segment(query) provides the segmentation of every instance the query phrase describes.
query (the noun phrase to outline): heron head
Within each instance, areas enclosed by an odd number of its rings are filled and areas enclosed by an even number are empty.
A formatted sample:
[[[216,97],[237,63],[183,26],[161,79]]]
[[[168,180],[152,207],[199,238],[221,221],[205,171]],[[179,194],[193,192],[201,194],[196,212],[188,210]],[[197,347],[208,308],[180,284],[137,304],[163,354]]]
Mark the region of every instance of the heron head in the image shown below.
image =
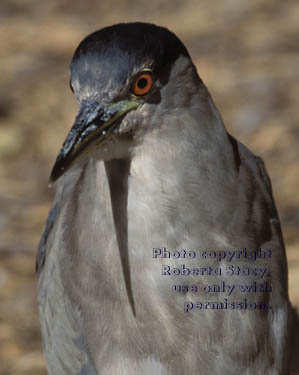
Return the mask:
[[[174,109],[179,106],[179,100],[184,105],[188,91],[188,76],[190,86],[200,81],[189,55],[183,43],[168,29],[145,23],[130,23],[115,25],[99,30],[86,37],[79,45],[75,52],[70,65],[70,85],[79,105],[79,110],[73,126],[66,138],[55,163],[50,178],[50,184],[61,176],[75,163],[89,156],[102,160],[120,159],[129,155],[145,133],[150,131],[158,125],[165,113],[169,113],[175,116]],[[174,97],[176,101],[174,106]]]

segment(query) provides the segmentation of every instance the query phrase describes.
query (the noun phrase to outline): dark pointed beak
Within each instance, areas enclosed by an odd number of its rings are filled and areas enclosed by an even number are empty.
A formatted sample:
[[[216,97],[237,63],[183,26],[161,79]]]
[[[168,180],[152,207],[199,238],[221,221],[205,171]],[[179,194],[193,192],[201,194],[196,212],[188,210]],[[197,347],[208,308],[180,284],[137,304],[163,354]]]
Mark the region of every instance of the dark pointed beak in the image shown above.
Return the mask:
[[[86,157],[95,147],[100,147],[109,141],[113,135],[113,131],[126,113],[138,107],[139,103],[132,100],[124,100],[119,102],[104,106],[94,101],[87,100],[81,103],[80,109],[73,126],[68,134],[58,155],[50,176],[49,182],[49,186],[61,177],[72,165]]]

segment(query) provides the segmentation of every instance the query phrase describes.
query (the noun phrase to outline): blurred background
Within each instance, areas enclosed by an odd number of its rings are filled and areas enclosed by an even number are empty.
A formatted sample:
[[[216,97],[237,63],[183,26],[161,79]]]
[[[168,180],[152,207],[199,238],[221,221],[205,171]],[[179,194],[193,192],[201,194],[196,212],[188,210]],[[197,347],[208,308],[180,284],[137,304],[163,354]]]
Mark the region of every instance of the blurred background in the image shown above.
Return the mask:
[[[73,122],[77,109],[75,100],[69,88],[68,64],[79,41],[89,33],[97,29],[114,23],[130,21],[147,21],[166,26],[176,33],[189,49],[201,77],[209,89],[223,117],[228,130],[254,152],[263,158],[271,178],[286,244],[289,267],[290,298],[299,307],[299,195],[298,191],[299,181],[299,126],[298,122],[299,100],[299,2],[295,0],[214,0],[141,0],[137,1],[115,0],[53,0],[45,2],[34,0],[0,0],[0,71],[1,75],[0,96],[0,355],[0,375],[46,375],[41,345],[36,299],[35,252],[55,190],[47,188],[48,176],[62,142]]]

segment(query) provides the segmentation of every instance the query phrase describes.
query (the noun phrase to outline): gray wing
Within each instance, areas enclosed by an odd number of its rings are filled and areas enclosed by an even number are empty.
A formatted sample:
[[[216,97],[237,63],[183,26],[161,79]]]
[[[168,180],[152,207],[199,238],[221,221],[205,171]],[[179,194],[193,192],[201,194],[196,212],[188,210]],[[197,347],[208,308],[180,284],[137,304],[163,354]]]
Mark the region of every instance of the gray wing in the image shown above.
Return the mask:
[[[71,304],[62,282],[60,274],[61,270],[57,266],[60,254],[63,250],[61,242],[59,239],[59,233],[62,229],[63,210],[66,205],[66,198],[69,192],[68,190],[78,181],[79,173],[71,173],[59,182],[53,205],[49,213],[38,248],[36,262],[36,269],[38,277],[38,300],[43,346],[49,375],[96,375],[96,371],[88,353],[83,336],[84,329],[83,324],[84,320],[81,313],[80,308]]]
[[[289,314],[289,324],[288,331],[290,341],[288,346],[289,350],[290,370],[290,374],[299,374],[298,370],[299,366],[299,356],[298,358],[299,350],[299,334],[298,336],[299,328],[299,317],[298,312],[295,308],[291,307]],[[257,163],[259,170],[260,176],[264,182],[264,186],[268,189],[271,205],[273,217],[276,222],[275,222],[278,235],[283,245],[283,241],[281,229],[277,211],[276,209],[272,192],[272,188],[270,179],[266,171],[263,160],[257,156],[256,158]],[[287,279],[287,271],[285,271],[286,277]],[[288,280],[285,280],[286,285]]]

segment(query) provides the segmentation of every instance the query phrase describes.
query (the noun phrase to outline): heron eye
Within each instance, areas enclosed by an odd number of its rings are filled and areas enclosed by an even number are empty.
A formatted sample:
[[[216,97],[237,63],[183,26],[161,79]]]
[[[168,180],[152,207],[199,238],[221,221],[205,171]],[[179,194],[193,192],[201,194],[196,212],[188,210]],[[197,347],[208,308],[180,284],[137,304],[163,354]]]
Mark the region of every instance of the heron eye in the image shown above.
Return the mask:
[[[148,93],[152,85],[152,77],[151,73],[148,72],[144,72],[137,76],[137,77],[133,83],[132,90],[133,93],[138,96],[142,96]]]

